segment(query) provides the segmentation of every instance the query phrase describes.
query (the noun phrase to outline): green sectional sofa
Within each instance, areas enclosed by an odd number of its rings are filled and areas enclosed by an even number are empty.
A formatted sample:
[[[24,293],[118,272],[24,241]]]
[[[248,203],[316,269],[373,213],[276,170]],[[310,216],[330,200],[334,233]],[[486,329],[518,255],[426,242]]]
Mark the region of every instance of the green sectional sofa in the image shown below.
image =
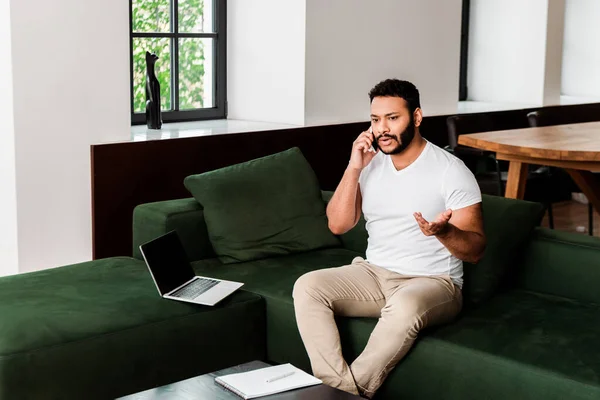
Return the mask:
[[[485,299],[472,285],[482,278],[477,266],[465,266],[465,310],[454,323],[425,331],[407,357],[392,372],[375,398],[385,399],[600,399],[600,239],[537,228],[531,234],[520,220],[507,220],[507,215],[519,216],[538,209],[523,201],[484,196],[484,219],[490,256],[509,265],[499,265],[505,272],[493,294]],[[296,327],[291,293],[295,279],[312,270],[348,264],[356,255],[364,255],[367,237],[363,220],[351,231],[341,236],[342,246],[285,256],[226,265],[214,257],[206,231],[201,206],[192,198],[141,205],[134,212],[134,255],[139,258],[138,244],[171,230],[178,230],[197,274],[245,282],[244,290],[260,295],[266,302],[266,360],[277,363],[290,362],[310,372],[310,364]],[[338,324],[347,360],[351,361],[362,351],[377,320],[368,318],[340,318]],[[503,247],[510,239],[521,235],[524,239],[517,248]],[[327,192],[322,195],[326,202],[333,193]]]
[[[134,258],[112,258],[9,277],[0,278],[0,399],[96,399],[112,398],[255,359],[279,363],[290,362],[309,371],[310,365],[295,324],[291,292],[296,279],[308,271],[342,265],[365,253],[366,235],[363,221],[342,237],[340,246],[227,265],[217,259],[209,241],[202,208],[193,198],[138,205],[134,213]],[[485,196],[483,203],[488,246],[487,262],[465,267],[465,309],[454,323],[424,331],[410,352],[383,385],[376,399],[600,399],[600,243],[599,239],[536,228],[531,232],[517,216],[540,212],[538,205],[521,201]],[[245,282],[244,288],[213,308],[160,299],[140,255],[138,245],[171,230],[177,230],[197,273]],[[369,318],[339,318],[338,323],[347,360],[351,361],[360,353],[377,321]],[[331,197],[331,192],[322,194],[325,202]]]

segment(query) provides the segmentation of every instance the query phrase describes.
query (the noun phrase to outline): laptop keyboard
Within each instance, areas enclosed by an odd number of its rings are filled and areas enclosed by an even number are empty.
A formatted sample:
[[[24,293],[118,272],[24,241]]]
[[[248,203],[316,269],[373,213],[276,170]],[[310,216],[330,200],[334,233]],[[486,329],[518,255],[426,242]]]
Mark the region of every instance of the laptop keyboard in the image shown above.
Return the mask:
[[[221,282],[219,281],[204,278],[200,279],[197,279],[180,289],[173,293],[169,296],[180,298],[184,298],[193,299],[204,293],[219,283]]]

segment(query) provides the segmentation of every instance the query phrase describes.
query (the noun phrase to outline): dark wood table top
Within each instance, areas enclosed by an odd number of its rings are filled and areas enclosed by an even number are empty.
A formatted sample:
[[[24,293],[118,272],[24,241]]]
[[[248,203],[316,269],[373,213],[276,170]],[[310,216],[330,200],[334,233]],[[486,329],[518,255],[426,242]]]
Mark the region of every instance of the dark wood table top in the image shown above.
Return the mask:
[[[244,364],[170,384],[120,398],[119,400],[220,400],[238,400],[241,398],[228,391],[214,381],[215,377],[234,373],[245,372],[270,366],[269,364],[261,361],[253,361]],[[321,384],[268,396],[262,397],[260,399],[277,400],[352,400],[361,399],[361,397]]]

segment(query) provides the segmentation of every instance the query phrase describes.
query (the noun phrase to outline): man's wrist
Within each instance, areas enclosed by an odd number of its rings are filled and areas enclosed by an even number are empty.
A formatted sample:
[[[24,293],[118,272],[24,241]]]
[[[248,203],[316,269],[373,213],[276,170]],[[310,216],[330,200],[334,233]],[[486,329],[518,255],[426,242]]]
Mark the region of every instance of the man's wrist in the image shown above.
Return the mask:
[[[441,239],[443,239],[447,237],[452,233],[454,226],[450,223],[449,222],[444,225],[444,226],[435,236]]]
[[[362,168],[357,168],[349,165],[346,169],[352,173],[356,173],[360,174],[362,170]]]

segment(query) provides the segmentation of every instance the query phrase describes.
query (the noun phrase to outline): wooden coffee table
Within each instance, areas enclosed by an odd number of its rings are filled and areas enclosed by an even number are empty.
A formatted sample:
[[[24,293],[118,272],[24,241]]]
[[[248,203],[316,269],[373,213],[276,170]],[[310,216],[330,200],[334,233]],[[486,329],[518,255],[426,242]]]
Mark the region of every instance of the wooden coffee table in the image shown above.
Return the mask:
[[[203,375],[128,396],[122,397],[118,400],[197,400],[238,400],[241,398],[228,391],[214,381],[215,377],[234,373],[245,372],[270,366],[269,364],[261,361],[254,361],[244,364]],[[259,399],[278,400],[352,400],[361,399],[361,397],[322,384],[263,397]]]

